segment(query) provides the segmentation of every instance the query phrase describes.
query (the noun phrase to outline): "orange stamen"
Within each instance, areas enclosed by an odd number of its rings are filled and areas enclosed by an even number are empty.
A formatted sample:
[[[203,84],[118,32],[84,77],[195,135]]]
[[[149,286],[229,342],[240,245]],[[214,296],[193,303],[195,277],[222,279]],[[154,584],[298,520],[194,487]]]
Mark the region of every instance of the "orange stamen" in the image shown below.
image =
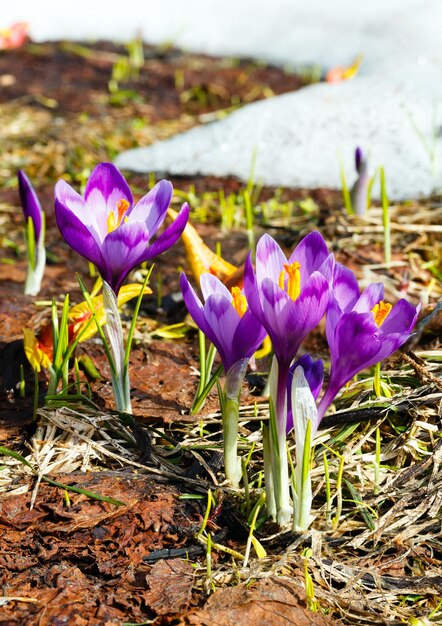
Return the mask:
[[[231,290],[233,300],[232,301],[233,306],[241,318],[247,310],[247,302],[245,296],[241,293],[241,289],[235,286]]]
[[[117,204],[118,218],[117,225],[119,226],[121,223],[124,215],[127,209],[129,208],[130,204],[127,200],[123,199],[121,199]]]
[[[392,308],[391,304],[381,301],[373,307],[372,311],[374,315],[374,320],[378,327],[380,327],[386,318],[389,314]]]
[[[117,219],[115,219],[114,211],[108,215],[107,222],[107,228],[109,233],[113,231],[120,226],[122,221],[124,217],[124,222],[127,222],[127,217],[124,216],[125,213],[131,204],[125,199],[121,199],[121,200],[117,202]]]

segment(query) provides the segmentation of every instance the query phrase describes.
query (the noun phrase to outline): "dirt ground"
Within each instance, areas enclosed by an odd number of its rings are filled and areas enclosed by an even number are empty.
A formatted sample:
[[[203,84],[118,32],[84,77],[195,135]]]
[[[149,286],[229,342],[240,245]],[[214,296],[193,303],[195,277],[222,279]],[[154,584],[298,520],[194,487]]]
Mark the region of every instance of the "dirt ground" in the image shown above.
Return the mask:
[[[241,565],[249,530],[241,498],[221,485],[219,402],[214,388],[199,416],[189,415],[198,380],[198,344],[196,330],[189,325],[181,338],[166,339],[162,328],[188,320],[179,292],[179,269],[190,271],[182,243],[156,260],[150,283],[154,294],[143,299],[130,364],[134,422],[121,424],[115,414],[109,371],[101,343],[94,338],[78,347],[76,357],[89,356],[99,374],[81,369],[82,391],[91,402],[43,406],[47,381],[44,371],[38,376],[40,411],[33,420],[34,374],[23,353],[23,327],[39,332],[50,320],[49,300],[69,294],[72,303],[82,300],[75,272],[92,284],[87,264],[63,243],[53,216],[53,185],[61,176],[79,188],[96,162],[111,160],[119,151],[165,138],[252,101],[301,88],[309,78],[246,60],[221,59],[144,46],[144,61],[137,69],[126,48],[104,42],[88,45],[56,42],[0,53],[0,244],[0,445],[43,465],[32,472],[12,457],[4,456],[0,468],[0,581],[0,624],[76,625],[145,624],[205,625],[366,623],[399,624],[418,616],[431,622],[442,617],[440,462],[439,441],[442,395],[440,372],[442,315],[436,305],[442,295],[441,204],[437,198],[392,207],[393,265],[384,267],[381,211],[374,206],[366,220],[345,216],[339,191],[278,190],[254,185],[252,195],[256,210],[256,235],[267,230],[289,250],[310,230],[318,227],[337,255],[365,281],[383,280],[390,301],[404,296],[423,307],[414,343],[382,366],[393,393],[392,399],[367,404],[369,385],[356,386],[324,421],[325,433],[321,446],[333,441],[345,459],[344,498],[339,525],[331,525],[325,510],[324,482],[315,474],[315,522],[310,533],[279,533],[272,524],[263,523],[257,533],[267,556]],[[229,230],[220,225],[219,190],[241,207],[243,182],[202,177],[195,179],[174,179],[174,209],[186,198],[192,206],[192,222],[211,249],[220,244],[223,257],[239,267],[249,250],[242,217]],[[23,296],[26,262],[15,172],[24,167],[46,211],[48,265],[39,297]],[[266,412],[265,384],[268,362],[264,360],[245,379],[241,435],[253,439]],[[364,455],[373,453],[377,429],[381,434],[386,491],[373,486],[360,466]],[[214,547],[210,552],[199,533],[206,509],[208,488],[215,494],[216,506],[207,523]],[[303,349],[321,358],[327,354],[323,328],[317,329]],[[147,191],[148,176],[126,176],[137,198]],[[98,494],[101,500],[49,483],[43,475],[60,484]],[[259,475],[261,460],[252,456],[250,474]],[[123,308],[124,327],[129,325],[134,305]],[[329,455],[334,482],[339,458]]]

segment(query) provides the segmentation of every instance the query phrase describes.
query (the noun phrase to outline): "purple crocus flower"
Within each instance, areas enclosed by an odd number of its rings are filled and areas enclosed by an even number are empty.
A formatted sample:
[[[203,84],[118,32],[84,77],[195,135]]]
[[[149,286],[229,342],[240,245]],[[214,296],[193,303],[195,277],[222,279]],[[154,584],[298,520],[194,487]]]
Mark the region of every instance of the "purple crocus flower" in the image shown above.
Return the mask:
[[[205,334],[218,350],[226,374],[234,364],[241,360],[250,358],[258,348],[266,336],[264,328],[247,306],[246,298],[238,287],[234,287],[231,293],[220,280],[213,275],[208,273],[202,274],[200,281],[202,293],[205,301],[204,306],[193,289],[184,273],[183,273],[180,280],[184,301],[190,314],[201,331]]]
[[[151,244],[151,240],[165,219],[172,194],[172,184],[168,181],[162,180],[134,205],[131,191],[125,179],[116,167],[110,163],[101,163],[95,167],[87,182],[83,198],[62,179],[55,185],[55,213],[58,226],[64,238],[73,249],[89,261],[95,264],[102,277],[117,294],[126,276],[134,267],[158,255],[173,245],[178,239],[183,231],[188,219],[189,209],[185,202],[175,221]]]
[[[318,397],[322,389],[324,374],[324,367],[321,359],[315,360],[308,354],[304,354],[301,358],[296,361],[290,368],[288,379],[287,392],[288,392],[287,421],[286,432],[288,433],[294,428],[291,400],[291,393],[293,377],[295,371],[298,366],[301,366],[303,370],[305,378],[315,401]]]
[[[26,222],[31,218],[33,225],[36,245],[38,244],[42,231],[43,224],[42,213],[42,208],[36,193],[29,179],[23,170],[21,169],[17,173],[20,199]]]
[[[352,271],[337,263],[334,273],[333,297],[327,313],[326,331],[331,357],[330,379],[326,390],[318,406],[318,424],[333,400],[343,386],[362,370],[374,365],[389,356],[405,343],[413,330],[421,305],[414,306],[404,299],[400,299],[394,306],[383,302],[384,288],[382,282],[369,285],[361,295],[355,275]]]
[[[181,285],[184,301],[190,314],[199,328],[211,341],[219,352],[226,375],[224,383],[222,409],[224,462],[226,478],[232,486],[237,487],[241,479],[242,471],[237,449],[238,435],[239,401],[241,386],[246,370],[250,358],[265,338],[265,330],[249,309],[245,297],[239,287],[233,287],[231,293],[218,278],[208,273],[202,274],[200,282],[205,302],[203,306],[183,272],[181,276]]]
[[[266,329],[272,341],[274,352],[280,368],[288,369],[302,342],[310,331],[318,324],[326,311],[330,296],[329,289],[334,263],[333,255],[329,253],[326,243],[319,232],[312,232],[300,242],[288,259],[274,239],[268,234],[263,235],[258,242],[256,250],[256,273],[253,269],[250,254],[245,265],[244,287],[246,296],[252,311]]]

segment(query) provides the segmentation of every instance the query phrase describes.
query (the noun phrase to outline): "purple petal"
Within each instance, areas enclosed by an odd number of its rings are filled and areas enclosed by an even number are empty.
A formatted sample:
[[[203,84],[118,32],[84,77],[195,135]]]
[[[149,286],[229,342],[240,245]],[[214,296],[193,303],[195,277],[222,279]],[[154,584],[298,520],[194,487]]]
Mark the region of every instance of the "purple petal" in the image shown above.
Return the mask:
[[[174,245],[181,235],[184,230],[188,220],[189,214],[189,207],[187,203],[184,203],[178,215],[171,225],[149,246],[142,260],[146,261],[157,256]]]
[[[235,310],[230,301],[220,294],[214,294],[209,297],[204,306],[204,311],[207,322],[213,334],[212,341],[217,348],[223,363],[225,371],[228,371],[233,364],[238,360],[236,348],[233,341],[234,335],[238,327],[241,318]]]
[[[95,217],[97,216],[90,209],[80,194],[79,194],[65,181],[61,179],[56,183],[54,191],[55,199],[56,200],[55,207],[56,212],[62,206],[72,214],[90,230],[98,245],[100,244],[103,238],[102,234],[100,234]]]
[[[154,186],[152,190],[139,200],[137,204],[128,213],[129,221],[137,221],[144,222],[151,235],[154,235],[165,219],[171,200],[173,189],[172,184],[166,180],[161,180]]]
[[[300,263],[301,285],[305,284],[312,273],[318,269],[329,255],[327,245],[319,232],[314,231],[305,236],[294,250],[289,259],[290,264],[296,261]]]
[[[145,260],[145,256],[149,241],[149,233],[143,223],[131,223],[127,222],[108,234],[104,240],[102,246],[102,253],[106,267],[105,273],[103,277],[117,294],[122,283],[129,272],[135,267]]]
[[[364,155],[362,149],[358,146],[355,151],[355,167],[357,172],[360,173],[361,162],[362,162]]]
[[[365,313],[350,312],[343,315],[337,324],[335,332],[334,345],[330,346],[331,360],[330,385],[335,384],[341,387],[349,381],[362,370],[378,361],[377,357],[381,348],[382,344],[374,318],[371,312]]]
[[[232,295],[226,287],[217,277],[209,273],[205,273],[201,275],[200,281],[200,285],[203,296],[205,300],[211,295],[217,293],[224,296],[224,297],[232,302]]]
[[[197,295],[184,273],[182,273],[180,277],[180,284],[185,304],[193,320],[200,330],[213,342],[214,335],[206,319],[203,305]]]
[[[133,197],[127,182],[117,168],[112,163],[101,163],[94,168],[87,182],[84,196],[88,211],[94,221],[101,240],[104,240],[108,233],[108,225],[107,221],[110,213],[115,212],[122,199],[129,203],[128,214],[133,203]]]
[[[276,357],[280,363],[284,362],[288,366],[295,355],[292,351],[291,346],[293,328],[288,326],[288,318],[291,307],[294,303],[285,292],[281,289],[270,279],[266,279],[262,282],[261,289],[261,297],[262,317],[257,316],[261,321],[271,339]]]
[[[315,360],[308,354],[304,354],[300,359],[296,361],[290,369],[290,389],[291,387],[291,380],[296,367],[300,366],[303,368],[304,374],[314,398],[316,400],[321,390],[324,376],[324,367],[321,359]]]
[[[286,257],[277,243],[270,235],[264,234],[259,240],[256,249],[256,276],[259,285],[264,278],[269,278],[275,282],[278,286],[280,275],[284,265],[287,261]]]
[[[407,341],[416,322],[420,308],[419,304],[416,308],[404,299],[400,299],[396,304],[379,329],[379,334],[382,344],[376,360],[368,364],[369,366],[387,358],[403,345]]]
[[[126,180],[117,168],[111,163],[104,162],[97,165],[92,172],[87,182],[85,189],[84,197],[87,204],[92,205],[99,211],[106,211],[108,207],[113,211],[120,200],[125,199],[132,207],[133,201],[133,196]]]
[[[107,267],[98,244],[91,232],[89,227],[82,222],[78,217],[56,198],[55,203],[55,214],[58,227],[63,237],[71,248],[89,261],[96,265],[100,273]]]
[[[334,270],[333,281],[333,297],[337,302],[342,311],[350,311],[358,300],[360,296],[360,290],[358,282],[354,273],[350,269],[339,263],[336,263]]]
[[[338,303],[336,299],[332,298],[329,303],[326,314],[326,334],[327,340],[330,350],[332,350],[334,345],[335,337],[335,333],[336,327],[343,314],[343,312]]]
[[[185,274],[183,272],[180,277],[180,284],[184,302],[188,310],[188,311],[195,323],[202,332],[213,342],[213,333],[206,320],[203,304],[201,302],[193,288],[190,284]]]
[[[36,193],[29,179],[23,170],[19,170],[17,175],[18,177],[19,191],[21,203],[26,222],[31,218],[34,227],[35,241],[39,241],[42,228],[42,209]]]
[[[264,323],[264,319],[261,302],[259,290],[255,273],[253,267],[251,257],[252,253],[250,252],[246,260],[244,270],[244,292],[249,306],[254,315],[259,319],[261,323]]]
[[[379,329],[383,335],[390,333],[403,333],[410,334],[416,322],[420,309],[420,304],[416,307],[411,304],[405,299],[400,299],[394,306]]]
[[[198,326],[216,347],[220,355],[226,373],[233,364],[244,358],[250,358],[262,342],[265,336],[265,331],[249,309],[241,318],[232,305],[230,294],[227,291],[227,296],[219,292],[208,294],[204,307],[183,273],[180,280],[184,300],[190,314]]]
[[[299,339],[298,347],[307,334],[319,323],[324,315],[330,300],[330,294],[329,285],[326,279],[318,272],[314,272],[303,289],[291,308],[289,318],[287,322],[288,329],[295,329]]]
[[[257,318],[253,314],[249,308],[241,318],[232,341],[235,353],[240,357],[238,358],[249,358],[256,352],[266,336],[266,332],[264,328]]]
[[[376,304],[383,298],[384,292],[384,285],[381,283],[372,283],[367,287],[361,295],[357,302],[354,304],[353,309],[354,311],[362,313],[366,312],[371,311]]]
[[[319,267],[317,270],[320,273],[324,276],[330,285],[331,285],[333,281],[334,269],[336,263],[335,258],[333,253],[330,253]]]

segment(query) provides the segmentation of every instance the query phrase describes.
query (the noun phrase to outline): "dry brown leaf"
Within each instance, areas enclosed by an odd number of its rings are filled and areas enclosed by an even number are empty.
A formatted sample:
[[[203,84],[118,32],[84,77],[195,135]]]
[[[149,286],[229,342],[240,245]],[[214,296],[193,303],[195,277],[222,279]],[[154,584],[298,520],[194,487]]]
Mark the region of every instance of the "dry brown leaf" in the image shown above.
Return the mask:
[[[159,615],[167,615],[176,614],[188,609],[191,599],[194,576],[194,570],[189,562],[179,559],[172,559],[167,561],[159,561],[154,565],[150,574],[146,578],[149,589],[144,595],[145,602]]]
[[[291,585],[283,581],[266,579],[259,581],[253,588],[239,587],[231,587],[220,590],[210,597],[203,609],[192,611],[182,618],[178,626],[248,626],[252,625],[279,626],[295,625],[300,626],[327,626],[335,623],[320,614],[311,612],[306,608],[305,603]]]

